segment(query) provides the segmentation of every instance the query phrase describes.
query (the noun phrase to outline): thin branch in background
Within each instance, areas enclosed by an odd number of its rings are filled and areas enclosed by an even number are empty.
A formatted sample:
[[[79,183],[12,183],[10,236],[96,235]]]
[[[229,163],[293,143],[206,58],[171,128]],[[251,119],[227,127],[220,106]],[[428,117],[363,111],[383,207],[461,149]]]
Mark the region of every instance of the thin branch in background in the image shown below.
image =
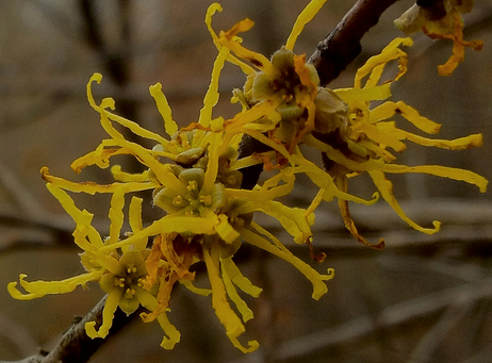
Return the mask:
[[[492,300],[486,300],[482,301],[475,305],[472,317],[473,317],[469,323],[463,330],[467,332],[462,336],[463,344],[467,348],[465,356],[475,357],[476,351],[482,347],[481,338],[486,332],[490,326],[490,316],[492,308]],[[492,356],[492,351],[490,351],[489,356]]]
[[[37,8],[42,15],[50,22],[56,27],[61,35],[66,36],[70,34],[72,35],[69,40],[73,40],[75,38],[76,31],[73,25],[73,20],[67,17],[63,12],[59,10],[60,8],[56,6],[53,2],[48,1],[32,0],[28,0],[28,2]]]
[[[376,330],[400,324],[421,316],[433,313],[447,306],[458,298],[462,298],[464,303],[478,300],[492,295],[490,287],[492,280],[489,278],[415,299],[386,308],[374,318],[365,316],[355,319],[338,327],[282,344],[275,354],[277,358],[298,357],[316,350],[339,344],[371,334]],[[360,51],[360,40],[366,31],[375,24],[384,10],[397,0],[364,0],[357,3],[325,41],[321,42],[312,58],[325,84],[336,77],[354,58]],[[68,330],[54,349],[47,355],[40,354],[27,358],[21,362],[39,362],[48,363],[61,361],[86,362],[104,341],[99,339],[92,340],[85,335],[84,322],[92,320],[100,321],[104,303],[103,299],[83,319]],[[124,66],[113,68],[109,66],[123,57],[110,54],[104,46],[99,26],[90,23],[96,21],[92,2],[88,0],[80,0],[81,9],[85,15],[87,38],[105,59],[105,63],[109,68],[107,72],[117,74],[123,70],[123,83],[114,82],[122,87],[128,80]],[[118,310],[113,322],[112,334],[131,320]],[[123,110],[120,103],[119,108],[126,116],[132,117],[131,112]],[[124,8],[120,8],[121,14],[125,14]],[[92,31],[99,32],[91,35]]]
[[[278,312],[274,305],[273,295],[272,297],[273,286],[271,278],[268,272],[268,257],[266,252],[261,250],[253,250],[253,259],[255,262],[255,281],[258,281],[258,285],[262,287],[263,291],[255,302],[255,315],[256,319],[255,324],[259,339],[262,343],[256,355],[256,361],[259,363],[271,362],[272,354],[277,344],[277,336],[275,326],[276,316]]]
[[[26,216],[37,217],[45,215],[46,211],[41,206],[31,193],[23,184],[11,169],[0,160],[0,168],[2,171],[0,174],[0,186],[8,193],[9,197],[13,200],[20,211]]]
[[[468,313],[471,307],[470,304],[453,304],[447,308],[438,321],[423,337],[411,354],[409,363],[426,363],[432,360],[432,356],[442,342],[446,337],[448,332]]]
[[[397,0],[359,0],[342,19],[335,28],[325,39],[318,43],[317,48],[309,60],[316,68],[320,79],[321,85],[325,85],[337,77],[355,58],[361,51],[361,47],[360,40],[369,29],[377,24],[382,13]],[[244,137],[241,143],[240,150],[240,157],[250,156],[253,152],[260,152],[258,142],[255,143],[253,138]],[[247,181],[248,185],[255,185],[261,173],[261,166],[256,165],[242,170],[243,176],[243,180]]]
[[[79,9],[84,22],[84,36],[88,44],[99,56],[106,72],[114,83],[120,90],[124,90],[130,83],[131,64],[130,37],[131,32],[130,21],[131,10],[130,5],[130,0],[118,0],[118,15],[116,21],[118,22],[120,39],[118,44],[114,49],[110,49],[105,43],[103,36],[102,29],[97,17],[97,13],[95,7],[96,2],[92,0],[79,0]],[[118,113],[132,120],[136,119],[138,115],[137,108],[137,102],[132,99],[123,99],[118,102],[117,107]],[[142,169],[141,164],[136,160],[131,159],[128,163],[128,171],[135,172]],[[125,139],[136,143],[137,139],[133,133],[124,129]]]
[[[280,345],[274,356],[277,360],[297,359],[320,350],[332,347],[369,336],[382,329],[387,329],[434,313],[455,303],[464,304],[471,304],[482,299],[492,297],[492,289],[490,289],[492,278],[489,277],[472,283],[468,283],[460,286],[443,290],[390,306],[382,310],[379,314],[359,317],[331,329],[327,329],[316,333],[288,341]]]
[[[4,339],[11,342],[17,352],[22,355],[26,355],[32,353],[38,346],[38,344],[26,328],[4,315],[0,313],[0,338]]]
[[[317,69],[320,79],[322,85],[326,85],[337,77],[360,53],[362,49],[360,42],[365,33],[372,27],[377,24],[382,13],[397,0],[358,0],[356,4],[352,7],[329,35],[317,45],[317,48],[309,60]]]
[[[379,256],[378,261],[384,268],[396,271],[400,271],[408,270],[415,271],[416,268],[430,271],[428,272],[437,273],[447,276],[466,282],[471,282],[484,277],[489,273],[486,269],[482,268],[475,263],[463,263],[456,261],[447,261],[440,258],[434,258],[430,259],[422,256],[415,256],[388,254]]]
[[[481,350],[475,354],[471,357],[462,362],[463,363],[482,363],[487,362],[489,361],[491,356],[492,356],[492,348],[491,346],[487,346],[487,347]]]
[[[63,335],[56,345],[49,353],[43,352],[16,362],[21,363],[57,363],[61,362],[80,363],[87,362],[91,356],[95,353],[104,342],[119,331],[136,316],[143,310],[140,309],[128,316],[118,309],[115,314],[112,327],[108,336],[104,339],[92,339],[88,337],[85,331],[85,323],[91,321],[96,321],[96,324],[101,324],[102,320],[102,314],[106,298],[104,296],[96,305],[92,310],[81,319],[73,324]]]
[[[19,212],[13,214],[0,211],[0,225],[11,228],[19,228],[21,232],[4,235],[0,241],[0,253],[4,253],[10,250],[15,250],[20,247],[44,247],[48,245],[58,246],[62,245],[66,246],[68,241],[71,241],[72,227],[69,223],[65,223],[68,219],[61,218],[46,211],[38,202],[27,188],[23,184],[11,169],[0,161],[0,169],[3,171],[0,174],[0,185],[14,202]],[[51,237],[47,242],[45,234],[39,232],[48,232]],[[37,230],[37,236],[33,238],[33,231],[35,234]]]
[[[10,239],[3,236],[0,242],[0,253],[5,253],[9,251],[14,251],[20,248],[34,248],[50,246],[76,246],[72,243],[73,239],[72,236],[73,226],[68,218],[62,218],[49,214],[45,214],[45,216],[31,217],[25,215],[8,213],[0,211],[0,225],[21,229],[24,233],[19,233],[18,236]],[[40,238],[32,238],[28,231],[41,233]],[[49,241],[42,237],[46,235],[50,236]]]

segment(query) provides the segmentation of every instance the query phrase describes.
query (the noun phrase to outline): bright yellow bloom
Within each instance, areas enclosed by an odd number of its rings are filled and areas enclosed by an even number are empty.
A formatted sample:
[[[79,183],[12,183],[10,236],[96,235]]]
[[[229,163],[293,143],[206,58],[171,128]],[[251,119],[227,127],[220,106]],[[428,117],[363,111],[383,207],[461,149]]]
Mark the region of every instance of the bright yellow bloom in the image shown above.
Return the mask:
[[[258,162],[264,162],[266,168],[287,168],[294,174],[305,172],[318,187],[319,191],[308,210],[309,215],[323,200],[330,201],[336,196],[345,227],[363,244],[382,248],[383,240],[373,246],[359,234],[349,212],[348,201],[369,204],[375,202],[380,194],[402,219],[415,229],[425,233],[434,233],[439,230],[440,222],[434,221],[433,228],[425,228],[418,225],[405,214],[394,197],[391,182],[385,178],[385,173],[425,173],[467,182],[478,186],[481,192],[485,192],[487,180],[479,175],[466,170],[434,165],[412,166],[392,164],[396,157],[390,150],[401,153],[406,147],[403,141],[407,140],[421,145],[456,150],[482,145],[482,134],[475,134],[453,140],[432,139],[400,129],[390,118],[397,113],[422,131],[431,134],[438,133],[440,125],[420,115],[417,110],[401,101],[389,101],[370,109],[370,102],[383,101],[391,97],[391,84],[407,72],[407,55],[399,46],[412,46],[411,38],[396,38],[386,46],[380,54],[372,57],[357,71],[353,87],[333,90],[319,86],[319,79],[313,66],[305,63],[305,57],[296,55],[292,51],[296,39],[305,23],[311,19],[325,1],[312,0],[300,15],[285,47],[275,53],[270,60],[263,56],[244,47],[236,33],[250,29],[253,24],[251,20],[245,19],[234,26],[228,31],[216,34],[211,27],[211,15],[222,8],[217,4],[211,5],[206,22],[216,45],[227,46],[236,57],[227,59],[240,67],[248,75],[243,90],[235,90],[235,101],[240,101],[245,111],[267,105],[264,113],[255,121],[242,126],[242,131],[275,151],[266,158],[257,158]],[[363,200],[347,193],[348,178],[364,172],[368,173],[379,192],[374,195],[372,200]],[[301,142],[324,152],[326,172],[304,158],[298,146]],[[398,61],[398,72],[391,81],[380,84],[380,79],[386,65],[392,61]],[[252,66],[245,66],[243,62],[250,62]]]
[[[458,150],[482,145],[482,134],[475,134],[453,140],[432,139],[403,130],[396,126],[396,122],[389,119],[398,114],[422,131],[431,134],[436,134],[442,126],[419,114],[417,110],[401,101],[387,101],[373,108],[370,107],[371,101],[387,100],[391,95],[390,84],[403,76],[407,69],[406,53],[399,48],[400,45],[411,46],[412,42],[410,38],[396,38],[386,46],[380,54],[372,57],[356,72],[353,88],[333,90],[348,106],[346,123],[335,132],[318,137],[310,136],[305,139],[305,143],[323,151],[326,158],[326,166],[340,188],[345,191],[347,187],[347,179],[357,173],[367,172],[381,195],[402,219],[415,229],[430,234],[437,232],[441,222],[433,221],[433,228],[424,228],[412,221],[402,210],[392,192],[392,183],[385,177],[385,173],[424,173],[466,182],[477,186],[481,192],[486,192],[487,180],[481,176],[471,171],[437,165],[409,166],[391,163],[397,158],[390,150],[401,153],[406,147],[405,140],[425,146],[430,146],[453,150]],[[392,81],[380,85],[380,78],[387,63],[393,60],[399,60],[399,72]],[[347,229],[363,243],[366,243],[358,233],[350,217],[346,200],[338,202]]]
[[[479,40],[467,41],[463,40],[463,30],[464,26],[463,19],[461,14],[470,12],[473,7],[473,0],[442,0],[442,2],[436,2],[439,6],[431,10],[421,7],[415,4],[397,19],[394,22],[397,27],[408,35],[421,30],[428,36],[433,39],[448,39],[453,41],[453,47],[452,54],[449,58],[446,63],[437,67],[439,74],[445,76],[449,76],[464,59],[465,47],[469,47],[475,50],[481,50],[483,46],[483,42]]]
[[[242,274],[232,258],[244,242],[266,251],[290,263],[310,281],[313,287],[312,297],[317,300],[327,292],[326,281],[334,277],[332,268],[323,275],[292,254],[281,241],[254,221],[254,212],[261,212],[275,218],[298,244],[311,244],[315,208],[322,202],[337,199],[346,228],[362,243],[369,244],[358,232],[348,210],[348,201],[369,205],[377,201],[380,194],[409,225],[425,233],[435,233],[439,227],[437,220],[432,228],[423,228],[406,216],[393,196],[391,182],[386,179],[385,173],[421,172],[476,184],[483,193],[488,182],[482,177],[466,170],[437,166],[408,166],[391,163],[396,157],[393,153],[405,149],[405,139],[422,145],[453,149],[461,149],[480,145],[482,141],[480,133],[455,140],[429,139],[398,128],[389,118],[398,113],[423,132],[436,133],[440,125],[424,117],[405,103],[388,101],[370,109],[370,102],[387,100],[391,96],[390,85],[406,72],[406,55],[399,45],[412,45],[409,38],[395,39],[381,53],[369,59],[358,71],[352,88],[332,90],[320,87],[316,69],[306,62],[305,55],[296,55],[293,50],[297,38],[306,24],[314,17],[326,0],[312,0],[300,14],[285,45],[270,59],[243,46],[239,34],[250,29],[254,23],[247,18],[225,32],[215,33],[211,24],[212,15],[223,8],[216,2],[209,7],[205,21],[218,52],[198,120],[183,128],[178,128],[160,83],[150,86],[149,90],[162,117],[165,136],[144,129],[137,123],[114,113],[115,101],[107,97],[96,103],[92,93],[92,84],[101,82],[102,76],[96,72],[87,83],[87,97],[90,105],[99,115],[101,125],[108,136],[96,149],[75,160],[70,166],[77,174],[90,165],[108,168],[114,155],[127,155],[136,159],[146,170],[140,173],[127,173],[118,165],[112,165],[113,183],[103,185],[92,182],[75,182],[51,175],[47,167],[40,169],[48,188],[75,222],[74,241],[84,252],[80,257],[86,273],[66,280],[26,282],[24,274],[20,275],[20,285],[27,293],[19,292],[16,281],[9,284],[9,293],[16,299],[31,299],[50,294],[67,293],[91,281],[97,281],[107,294],[102,325],[96,329],[95,322],[86,323],[86,332],[91,338],[104,337],[108,334],[117,307],[129,315],[141,306],[148,311],[140,315],[146,323],[157,319],[166,334],[160,346],[171,350],[180,339],[180,333],[167,319],[173,288],[177,282],[198,295],[210,295],[214,310],[232,344],[244,353],[254,351],[260,344],[254,339],[244,345],[238,341],[253,313],[236,289],[256,298],[262,290]],[[242,110],[230,118],[213,117],[213,109],[219,100],[218,84],[225,61],[237,65],[248,76],[242,91],[236,89],[233,101],[242,103]],[[67,192],[111,195],[109,211],[110,228],[108,237],[103,239],[91,223],[93,215],[77,208]],[[276,199],[291,193],[298,173],[305,173],[319,189],[308,210],[287,206]],[[369,174],[378,190],[369,201],[347,193],[347,179],[364,172]],[[242,168],[261,163],[277,171],[272,176],[250,190],[241,189]],[[238,158],[238,145],[243,135],[249,135],[269,147],[271,151]],[[151,203],[165,215],[144,226],[141,215],[143,200],[132,194],[153,191]],[[326,171],[305,158],[300,148],[301,143],[311,146],[325,153]],[[192,267],[200,261],[205,264],[211,288],[200,288],[194,285],[195,274]],[[389,83],[378,84],[386,63],[398,59],[400,72]],[[119,127],[155,143],[151,150],[126,139]],[[132,195],[127,218],[132,232],[123,233],[125,197]]]
[[[311,226],[314,222],[314,213],[303,209],[287,207],[274,199],[290,193],[294,185],[296,171],[289,169],[282,170],[251,190],[240,189],[242,176],[240,169],[259,162],[253,157],[237,159],[237,148],[244,130],[264,116],[279,120],[279,113],[271,107],[282,100],[266,100],[260,104],[243,110],[231,118],[213,117],[213,108],[219,99],[218,86],[220,74],[226,60],[235,59],[229,48],[218,43],[218,55],[215,61],[209,88],[205,96],[198,121],[179,130],[160,83],[150,86],[150,92],[163,119],[167,137],[148,131],[134,122],[114,113],[115,101],[110,97],[97,102],[92,95],[92,83],[101,83],[102,75],[95,73],[87,83],[87,96],[90,106],[99,114],[101,125],[108,135],[96,149],[77,159],[70,165],[77,174],[90,165],[108,168],[114,155],[128,155],[134,157],[147,169],[143,172],[134,174],[125,172],[118,164],[111,167],[114,182],[104,185],[91,182],[74,182],[51,175],[46,166],[40,170],[51,191],[77,223],[75,241],[84,251],[81,261],[89,273],[72,281],[46,282],[41,289],[36,289],[34,283],[26,283],[21,275],[21,284],[29,294],[23,295],[15,289],[15,282],[10,285],[12,296],[19,298],[35,298],[49,293],[68,292],[87,281],[98,281],[108,296],[103,315],[103,324],[97,331],[93,322],[86,325],[87,334],[93,338],[107,336],[114,312],[118,306],[127,314],[134,312],[140,305],[150,311],[140,315],[146,323],[157,319],[167,335],[161,345],[169,350],[180,340],[180,334],[166,318],[174,285],[180,283],[193,292],[202,295],[211,295],[213,308],[233,345],[244,353],[257,349],[259,345],[255,339],[242,346],[238,338],[245,330],[244,323],[253,317],[253,313],[239,294],[237,288],[254,297],[262,291],[242,275],[233,260],[234,254],[244,242],[265,250],[293,265],[313,284],[313,299],[318,299],[327,292],[325,281],[334,277],[333,269],[329,269],[327,274],[321,274],[295,256],[274,236],[253,221],[253,212],[262,212],[276,219],[298,244],[308,243],[312,237]],[[101,193],[111,194],[109,213],[110,225],[109,236],[103,240],[83,212],[79,211],[65,191],[90,194]],[[147,190],[153,190],[153,205],[165,212],[164,216],[145,226],[141,219],[141,199],[133,196],[129,211],[130,234],[122,234],[125,196]],[[205,262],[211,289],[198,288],[192,284],[196,275],[189,270],[196,262]],[[156,143],[151,150],[125,138],[115,125]],[[298,67],[304,83],[314,92],[308,76],[316,72],[301,59]],[[251,133],[260,131],[253,126]],[[231,301],[239,314],[232,309]],[[111,268],[105,266],[111,260]],[[288,158],[290,153],[282,151]],[[88,232],[91,239],[86,241]]]
[[[8,290],[12,297],[22,300],[29,300],[51,294],[62,294],[71,292],[79,286],[83,286],[92,281],[98,281],[101,287],[107,294],[107,298],[103,311],[102,325],[96,330],[96,322],[87,322],[85,328],[88,336],[92,338],[105,338],[111,327],[115,311],[118,307],[128,315],[134,312],[140,305],[152,312],[158,307],[157,299],[148,291],[153,288],[143,289],[147,274],[144,262],[150,251],[146,248],[147,240],[139,240],[118,252],[102,253],[100,247],[116,242],[110,238],[104,240],[91,223],[93,215],[87,211],[78,209],[70,196],[56,185],[48,183],[47,188],[77,224],[73,234],[75,243],[84,251],[81,255],[81,262],[87,272],[78,276],[59,281],[41,281],[27,282],[25,274],[20,274],[19,279],[20,285],[27,293],[23,293],[17,289],[17,282],[8,283]],[[179,339],[179,332],[169,322],[164,311],[159,311],[157,319],[164,331],[171,339],[164,337],[162,345],[171,349]],[[141,228],[141,199],[133,197],[130,206],[130,223],[133,234]],[[110,214],[112,232],[118,236],[123,222],[123,214],[113,210]]]

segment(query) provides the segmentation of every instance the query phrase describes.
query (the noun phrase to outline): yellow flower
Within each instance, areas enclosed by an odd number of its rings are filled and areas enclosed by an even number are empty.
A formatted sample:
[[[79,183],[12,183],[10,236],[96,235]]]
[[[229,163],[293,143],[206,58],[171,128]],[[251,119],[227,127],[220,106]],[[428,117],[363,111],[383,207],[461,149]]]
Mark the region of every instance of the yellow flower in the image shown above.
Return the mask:
[[[228,48],[234,55],[230,54],[226,60],[239,66],[247,76],[247,80],[242,91],[236,88],[233,101],[242,103],[243,110],[264,108],[263,113],[247,124],[232,121],[230,125],[226,125],[226,133],[236,131],[240,126],[242,132],[248,134],[259,132],[270,132],[270,138],[286,145],[289,152],[293,151],[304,135],[312,131],[315,127],[315,105],[319,78],[313,65],[306,63],[306,55],[294,55],[293,50],[297,38],[306,24],[314,17],[326,0],[312,0],[298,17],[288,38],[286,43],[281,49],[274,53],[270,60],[263,55],[246,48],[241,44],[242,40],[237,34],[247,31],[255,24],[249,19],[244,19],[227,31],[222,31],[217,35],[212,27],[212,16],[218,11],[222,11],[221,5],[217,3],[212,4],[207,11],[206,22],[214,42],[219,49]],[[250,62],[252,66],[248,65],[244,61]]]
[[[410,34],[421,30],[428,36],[433,39],[448,39],[453,41],[453,47],[452,54],[449,58],[446,63],[437,67],[439,75],[449,76],[464,59],[464,55],[465,47],[469,47],[475,50],[481,50],[483,46],[483,42],[479,40],[467,41],[463,40],[463,19],[461,14],[470,12],[473,7],[473,0],[442,0],[435,3],[434,7],[428,8],[419,6],[416,4],[394,21],[395,25],[406,34]]]
[[[431,235],[440,229],[440,221],[433,221],[433,228],[423,228],[408,217],[400,207],[392,192],[392,183],[385,177],[385,173],[424,173],[466,182],[477,186],[481,192],[486,192],[487,179],[471,171],[437,165],[429,165],[409,166],[391,163],[397,158],[389,149],[399,153],[406,148],[405,139],[417,144],[452,150],[459,150],[482,145],[482,134],[475,134],[452,140],[432,139],[403,130],[396,126],[396,122],[389,120],[397,113],[421,131],[431,134],[437,134],[441,125],[421,115],[413,108],[402,101],[387,101],[373,108],[370,107],[371,102],[386,100],[391,96],[390,85],[406,73],[407,54],[398,47],[402,45],[411,46],[413,41],[409,38],[396,38],[386,46],[380,54],[372,57],[356,72],[353,88],[337,89],[332,91],[347,104],[348,110],[345,123],[331,133],[307,136],[304,140],[306,144],[316,148],[324,153],[325,165],[340,189],[346,192],[348,179],[364,172],[368,173],[381,195],[402,219],[415,229]],[[361,242],[368,244],[359,234],[349,213],[346,200],[339,199],[339,206],[347,229]],[[391,82],[379,84],[380,78],[387,63],[396,59],[399,64],[399,71]]]
[[[84,251],[81,255],[81,262],[87,272],[78,276],[59,281],[41,281],[27,282],[25,274],[20,274],[19,283],[26,293],[19,292],[16,281],[8,284],[8,290],[12,297],[21,300],[29,300],[51,294],[62,294],[71,292],[79,286],[83,286],[92,281],[98,281],[101,287],[107,294],[107,299],[104,306],[101,326],[96,331],[94,321],[86,323],[85,327],[87,335],[92,338],[105,338],[109,332],[115,312],[118,307],[128,315],[134,312],[140,306],[153,312],[158,306],[157,299],[143,286],[147,273],[144,261],[149,252],[146,248],[147,240],[138,240],[133,244],[123,248],[121,252],[103,253],[100,248],[113,242],[110,237],[104,241],[91,223],[93,215],[87,211],[78,209],[69,195],[56,185],[48,183],[47,188],[77,224],[73,234],[75,243]],[[173,325],[168,321],[165,311],[158,311],[157,320],[169,338],[165,337],[162,342],[163,347],[170,349],[179,341],[179,333]],[[133,197],[130,206],[132,233],[137,232],[141,226],[141,199]],[[112,231],[119,236],[122,223],[123,215],[113,211],[110,215]]]
[[[213,117],[213,109],[219,98],[218,87],[220,72],[227,59],[233,59],[228,47],[218,45],[219,52],[214,64],[210,85],[205,96],[198,121],[179,129],[159,83],[150,86],[150,92],[164,121],[164,128],[168,138],[144,129],[136,123],[114,113],[115,101],[106,97],[98,104],[92,95],[92,83],[101,83],[102,75],[95,73],[87,83],[87,97],[92,108],[99,114],[101,125],[108,135],[95,150],[80,157],[70,165],[77,174],[90,165],[108,168],[114,155],[128,155],[135,158],[148,169],[141,173],[126,173],[118,164],[111,167],[114,182],[103,185],[92,182],[75,182],[51,175],[47,167],[41,169],[42,176],[48,183],[49,188],[77,223],[76,231],[90,232],[97,245],[93,246],[84,240],[85,234],[74,235],[76,243],[86,251],[81,259],[85,268],[96,275],[90,275],[90,279],[99,281],[108,298],[103,315],[103,324],[97,331],[92,323],[85,326],[90,337],[104,337],[108,331],[117,305],[127,314],[142,306],[150,311],[140,315],[145,322],[157,319],[167,335],[161,345],[170,350],[180,339],[179,333],[166,317],[174,285],[179,282],[193,292],[202,295],[211,294],[213,308],[233,345],[245,353],[257,349],[259,343],[253,340],[244,347],[237,338],[245,331],[244,323],[254,316],[235,288],[255,297],[262,291],[242,275],[233,260],[234,254],[244,242],[265,250],[293,265],[313,284],[313,299],[318,299],[327,292],[325,281],[334,277],[333,269],[329,269],[327,274],[321,274],[295,256],[274,236],[253,221],[253,212],[261,212],[276,218],[297,243],[304,244],[312,238],[311,226],[314,221],[313,213],[300,208],[287,207],[274,199],[289,194],[294,185],[295,173],[291,169],[282,170],[251,190],[241,189],[241,169],[258,161],[250,157],[237,159],[237,148],[245,127],[264,116],[275,119],[278,113],[270,106],[278,101],[266,100],[258,105],[241,111],[231,118]],[[108,239],[103,240],[97,232],[79,217],[80,212],[65,191],[90,194],[103,193],[112,195],[109,211],[110,227]],[[133,232],[124,236],[121,232],[124,216],[125,195],[146,191],[153,190],[152,203],[166,214],[144,227],[140,216],[142,200],[133,196],[129,209],[129,223]],[[193,285],[194,273],[190,272],[191,265],[201,261],[205,262],[211,289],[199,288]],[[156,143],[151,150],[125,138],[115,124]],[[71,291],[75,287],[62,280],[63,292]],[[21,283],[29,293],[34,294],[39,290],[34,290],[21,279]],[[112,270],[99,261],[113,260]],[[147,250],[148,238],[152,238],[152,249]],[[231,308],[230,301],[234,304],[241,317]]]
[[[253,24],[249,19],[242,20],[228,31],[216,34],[211,27],[211,17],[217,11],[223,9],[217,4],[210,5],[206,21],[216,46],[228,47],[234,55],[227,58],[229,62],[238,65],[247,76],[243,90],[236,90],[234,101],[239,101],[245,110],[264,108],[264,113],[259,115],[256,121],[241,125],[241,131],[274,150],[260,157],[252,155],[250,164],[263,162],[266,168],[283,168],[293,174],[304,173],[320,188],[306,214],[311,214],[322,201],[330,201],[336,196],[345,226],[361,243],[375,247],[384,247],[383,240],[373,246],[359,234],[349,212],[348,200],[369,205],[381,195],[402,219],[414,228],[425,233],[434,233],[439,230],[440,222],[434,221],[434,228],[423,228],[406,216],[393,195],[391,182],[385,178],[385,173],[425,173],[467,182],[478,186],[481,192],[485,191],[487,183],[486,179],[470,171],[435,165],[409,166],[390,163],[397,158],[389,149],[399,153],[405,149],[405,139],[421,145],[456,150],[482,145],[482,134],[475,134],[453,140],[430,139],[398,128],[395,122],[388,119],[398,113],[423,132],[434,134],[439,131],[440,125],[420,115],[417,110],[401,101],[388,101],[374,108],[370,108],[371,101],[384,101],[391,97],[391,84],[407,72],[407,55],[399,46],[412,46],[411,38],[398,38],[389,43],[380,54],[370,58],[356,73],[353,88],[330,90],[319,85],[318,77],[314,68],[292,52],[295,42],[303,27],[319,10],[325,1],[312,0],[299,16],[285,46],[274,54],[270,60],[261,54],[245,48],[237,34],[251,28]],[[364,172],[369,174],[379,192],[374,194],[372,200],[364,200],[347,193],[348,178]],[[323,152],[328,173],[304,158],[298,146],[301,142]],[[387,62],[398,61],[399,72],[389,82],[378,84]],[[234,122],[225,126],[225,133],[234,129]]]

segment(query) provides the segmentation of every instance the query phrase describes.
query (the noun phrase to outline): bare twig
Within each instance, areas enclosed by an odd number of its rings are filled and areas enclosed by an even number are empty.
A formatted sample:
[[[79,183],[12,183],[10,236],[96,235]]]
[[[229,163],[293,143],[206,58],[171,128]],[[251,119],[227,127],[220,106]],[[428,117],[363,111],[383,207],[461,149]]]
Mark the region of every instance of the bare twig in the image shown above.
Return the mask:
[[[424,268],[430,272],[437,273],[465,282],[471,282],[485,277],[490,272],[486,269],[481,267],[476,263],[462,263],[454,261],[447,261],[440,258],[434,258],[430,259],[422,256],[409,256],[405,254],[384,254],[379,257],[378,261],[384,268],[400,272],[406,268],[408,270],[415,271],[416,267],[420,269]]]
[[[317,49],[310,58],[309,60],[316,68],[320,77],[321,83],[324,86],[337,77],[355,58],[362,50],[360,42],[365,33],[372,27],[377,24],[382,13],[397,0],[359,0],[347,13],[331,33],[317,45]]]
[[[358,0],[331,33],[317,45],[317,49],[310,58],[309,60],[316,68],[322,85],[328,84],[331,80],[335,79],[346,66],[352,62],[361,51],[361,47],[360,40],[367,31],[378,22],[381,14],[391,5],[398,0]],[[256,183],[261,173],[262,169],[261,164],[242,169],[244,183],[243,187],[249,186],[253,187]],[[260,146],[258,142],[252,138],[245,136],[242,141],[240,148],[240,156],[243,157],[250,155],[254,152],[261,152],[264,146]]]
[[[55,363],[64,362],[79,363],[86,362],[98,349],[105,341],[102,339],[92,339],[87,336],[84,326],[86,322],[92,321],[96,321],[96,324],[100,324],[102,320],[102,314],[106,298],[107,297],[103,297],[92,310],[81,319],[73,324],[63,335],[57,344],[49,353],[43,352],[21,360],[17,363]],[[118,309],[114,317],[112,327],[106,340],[117,332],[135,317],[139,314],[139,310],[128,317]]]
[[[492,297],[492,289],[490,289],[492,278],[488,277],[479,281],[440,291],[387,307],[375,316],[363,316],[352,320],[337,327],[288,341],[280,346],[275,355],[278,360],[298,358],[310,353],[367,336],[380,330],[399,325],[436,312],[454,303],[465,304],[470,304],[481,299]]]
[[[37,217],[43,215],[45,212],[38,202],[27,188],[23,184],[11,169],[0,160],[0,168],[2,171],[0,174],[0,185],[7,191],[18,207],[25,215]]]
[[[39,216],[33,217],[18,214],[14,214],[3,211],[0,211],[0,224],[12,228],[18,228],[23,230],[16,238],[8,238],[4,235],[0,241],[0,253],[5,253],[11,250],[16,250],[20,248],[33,248],[51,246],[62,246],[67,247],[76,245],[69,243],[73,240],[72,235],[72,225],[68,219],[62,218],[46,213],[44,217]],[[32,238],[32,234],[28,236],[28,231],[36,231],[45,233],[50,236],[48,242],[42,238]]]
[[[492,348],[490,345],[478,352],[471,357],[462,362],[463,363],[483,363],[488,361],[492,355]]]
[[[459,320],[464,317],[471,307],[470,304],[463,305],[459,304],[452,304],[442,315],[437,323],[425,334],[412,353],[410,358],[409,363],[425,363],[430,361],[434,352],[441,342],[445,339],[446,335]]]
[[[9,318],[3,314],[0,314],[0,336],[6,339],[12,343],[15,347],[19,354],[25,355],[31,353],[38,345],[27,329],[26,329],[21,325],[13,321]]]

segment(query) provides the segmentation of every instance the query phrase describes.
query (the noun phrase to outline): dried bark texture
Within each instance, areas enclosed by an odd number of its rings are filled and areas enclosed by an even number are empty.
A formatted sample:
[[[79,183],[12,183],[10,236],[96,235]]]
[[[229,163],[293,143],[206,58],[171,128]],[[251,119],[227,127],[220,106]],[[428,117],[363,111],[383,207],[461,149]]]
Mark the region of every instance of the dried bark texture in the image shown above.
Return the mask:
[[[337,77],[360,53],[362,48],[360,41],[366,32],[372,27],[377,24],[382,13],[397,0],[359,0],[347,13],[330,34],[325,39],[318,43],[317,48],[309,60],[317,69],[320,79],[322,85],[326,85]]]
[[[53,349],[49,352],[41,351],[37,354],[18,361],[18,363],[57,363],[61,362],[80,363],[87,362],[90,358],[108,338],[115,334],[136,316],[137,316],[140,310],[127,317],[122,311],[118,309],[113,320],[113,324],[108,336],[104,339],[90,339],[85,332],[85,323],[91,321],[96,321],[96,326],[100,325],[102,321],[102,314],[106,298],[106,296],[98,302],[94,308],[81,319],[77,321],[66,331]]]

